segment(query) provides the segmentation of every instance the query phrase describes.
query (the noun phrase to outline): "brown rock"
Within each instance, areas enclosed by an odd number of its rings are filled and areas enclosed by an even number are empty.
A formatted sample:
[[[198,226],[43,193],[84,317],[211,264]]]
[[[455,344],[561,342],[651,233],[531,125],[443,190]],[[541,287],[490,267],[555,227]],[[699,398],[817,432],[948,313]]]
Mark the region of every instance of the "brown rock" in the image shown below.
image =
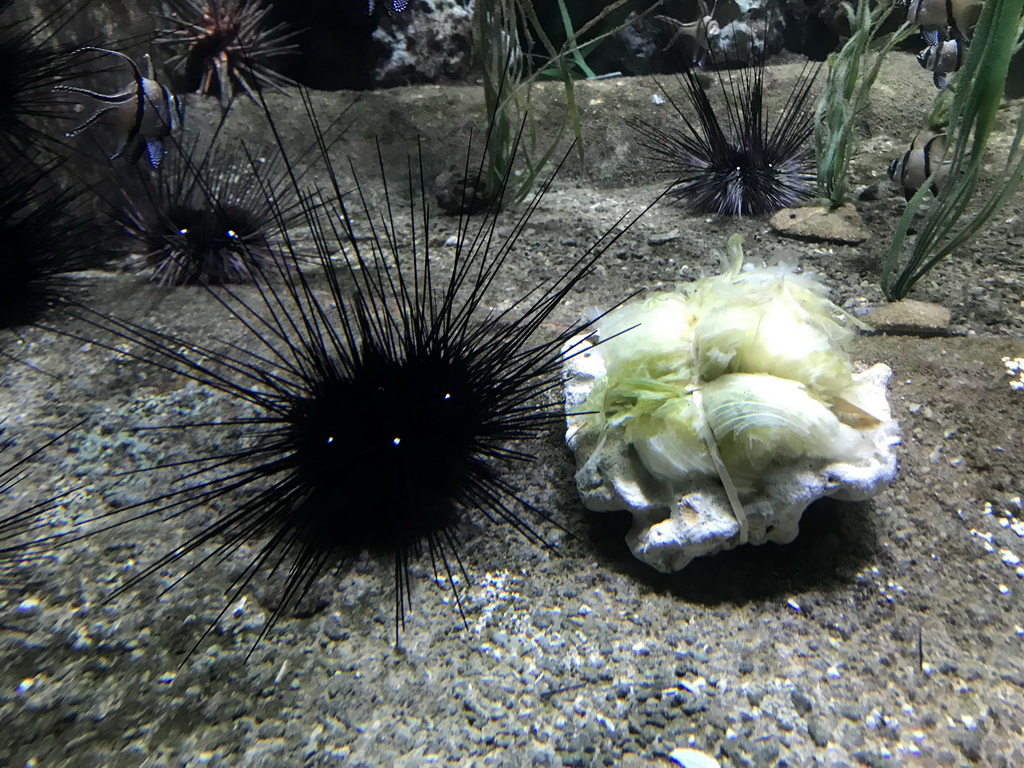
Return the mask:
[[[870,234],[863,226],[858,212],[851,204],[847,203],[834,210],[824,206],[812,206],[783,209],[777,212],[770,220],[770,224],[775,231],[785,236],[814,241],[850,244],[859,244],[869,239]]]
[[[909,299],[904,299],[876,307],[861,319],[879,332],[898,335],[932,336],[949,335],[949,328],[951,320],[951,313],[946,307],[937,304]]]

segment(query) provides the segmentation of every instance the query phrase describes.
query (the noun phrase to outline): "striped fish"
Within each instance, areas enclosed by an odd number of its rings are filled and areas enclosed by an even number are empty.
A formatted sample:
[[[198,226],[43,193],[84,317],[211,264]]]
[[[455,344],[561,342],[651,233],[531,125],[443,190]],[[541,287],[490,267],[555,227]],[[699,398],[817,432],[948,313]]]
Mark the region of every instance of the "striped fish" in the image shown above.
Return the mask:
[[[939,134],[930,137],[922,143],[921,137],[915,137],[910,148],[902,157],[892,161],[888,168],[888,176],[904,189],[905,198],[909,201],[929,177],[933,182],[931,190],[937,196],[948,172],[949,163],[944,158],[946,151],[946,134]]]
[[[148,54],[144,57],[147,69],[145,77],[131,58],[120,52],[90,46],[81,48],[75,52],[93,51],[118,57],[128,62],[135,79],[118,93],[106,94],[86,89],[62,85],[55,86],[55,90],[82,94],[101,103],[85,122],[64,134],[69,138],[75,137],[108,115],[115,130],[122,135],[122,143],[111,159],[122,157],[134,165],[145,151],[151,167],[158,168],[164,154],[163,139],[170,135],[184,120],[184,107],[177,97],[155,79],[152,61]]]
[[[966,46],[958,39],[942,39],[937,31],[922,31],[922,35],[929,45],[916,57],[921,66],[933,73],[933,80],[936,87],[942,89],[948,87],[948,80],[946,76],[960,69],[963,63],[966,53]]]
[[[908,4],[908,22],[925,27],[943,29],[952,28],[955,37],[969,43],[973,29],[979,18],[984,0],[910,0]]]

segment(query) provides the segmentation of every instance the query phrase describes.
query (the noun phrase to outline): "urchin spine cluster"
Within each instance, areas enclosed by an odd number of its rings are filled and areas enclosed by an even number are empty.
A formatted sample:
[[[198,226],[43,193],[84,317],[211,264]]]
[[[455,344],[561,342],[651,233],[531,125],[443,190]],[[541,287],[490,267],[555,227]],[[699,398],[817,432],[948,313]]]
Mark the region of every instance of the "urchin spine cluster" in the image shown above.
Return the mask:
[[[15,163],[22,166],[41,150],[51,151],[60,146],[54,122],[73,119],[73,106],[66,97],[54,91],[54,86],[65,84],[77,77],[72,53],[73,47],[59,43],[56,39],[57,32],[73,17],[76,10],[73,3],[63,3],[56,12],[35,24],[30,19],[29,9],[10,0],[0,0],[0,164]]]
[[[261,88],[269,86],[281,89],[293,83],[275,68],[280,60],[297,52],[298,47],[292,42],[297,33],[283,23],[272,25],[266,20],[271,8],[261,0],[165,0],[166,11],[157,18],[165,25],[158,30],[156,42],[174,51],[167,63],[192,91],[206,95],[217,95],[225,106],[239,91],[255,101]]]
[[[813,131],[813,114],[808,102],[820,65],[806,65],[774,122],[764,114],[764,56],[762,52],[751,65],[734,75],[731,70],[715,72],[721,93],[722,108],[717,111],[693,68],[688,68],[682,76],[683,103],[675,101],[666,91],[666,98],[682,123],[667,127],[640,120],[634,121],[641,143],[662,168],[677,176],[667,192],[695,212],[734,216],[756,215],[774,212],[814,196],[816,176],[811,138]]]
[[[142,263],[152,270],[151,279],[165,286],[190,285],[225,285],[251,282],[257,272],[268,269],[281,235],[297,217],[300,203],[272,154],[263,162],[241,144],[229,147],[215,135],[209,140],[179,138],[163,166],[154,174],[143,168],[122,191],[123,200],[119,214],[125,249],[141,255]]]
[[[74,296],[80,283],[68,273],[94,266],[99,256],[98,229],[84,211],[86,191],[79,189],[60,190],[53,182],[50,167],[42,169],[27,165],[20,170],[6,169],[0,184],[0,328],[14,328],[38,321],[47,309],[62,303]]]
[[[259,638],[324,575],[367,551],[394,561],[396,634],[409,604],[410,564],[424,552],[455,590],[454,573],[462,568],[455,539],[458,526],[470,513],[508,525],[534,542],[545,543],[531,521],[548,517],[522,498],[507,477],[505,463],[532,459],[517,443],[537,438],[562,418],[558,407],[544,398],[558,386],[562,344],[581,329],[577,325],[540,341],[534,337],[544,322],[622,231],[607,234],[552,283],[530,292],[508,310],[485,312],[486,297],[546,189],[546,185],[505,235],[498,230],[497,201],[481,222],[461,216],[448,274],[438,278],[422,171],[411,171],[405,183],[413,198],[411,251],[398,248],[402,238],[386,179],[382,179],[385,208],[375,212],[357,182],[356,202],[372,233],[362,244],[324,142],[319,142],[326,190],[304,196],[302,224],[311,233],[324,292],[313,287],[291,238],[285,238],[277,258],[259,271],[256,294],[220,290],[212,295],[248,331],[249,343],[215,347],[155,331],[115,317],[82,310],[78,318],[94,329],[80,338],[130,354],[226,394],[248,410],[243,416],[185,423],[180,427],[219,430],[218,445],[234,434],[238,446],[164,467],[187,480],[181,489],[99,516],[108,528],[163,514],[177,515],[219,500],[228,510],[125,583],[123,590],[185,558],[210,550],[225,556],[256,540],[258,551],[234,585],[231,600],[264,570],[284,579],[283,592]],[[283,146],[278,147],[294,184],[297,176]],[[277,199],[267,199],[278,222],[284,218]]]
[[[81,2],[64,2],[39,22],[32,22],[29,7],[9,0],[0,0],[0,329],[20,327],[37,321],[48,308],[72,298],[79,284],[68,273],[93,265],[98,255],[98,231],[84,211],[88,192],[79,185],[69,185],[60,179],[64,156],[57,123],[62,118],[73,119],[72,107],[55,88],[77,78],[72,47],[58,42],[56,37],[81,8]]]

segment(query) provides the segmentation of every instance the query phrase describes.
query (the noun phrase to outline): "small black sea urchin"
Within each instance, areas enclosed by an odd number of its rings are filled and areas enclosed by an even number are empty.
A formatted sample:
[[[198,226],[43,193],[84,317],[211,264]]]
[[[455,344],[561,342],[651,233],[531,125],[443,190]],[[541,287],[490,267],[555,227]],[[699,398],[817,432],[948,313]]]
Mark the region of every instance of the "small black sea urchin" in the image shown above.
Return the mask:
[[[272,25],[265,19],[272,9],[261,0],[165,0],[166,12],[158,17],[166,26],[158,30],[156,42],[176,51],[166,62],[184,82],[187,88],[203,95],[218,95],[225,106],[236,93],[243,92],[255,101],[261,86],[270,86],[280,89],[293,83],[274,68],[279,60],[297,52],[298,48],[291,40],[297,33],[283,23]]]
[[[721,90],[724,120],[712,104],[693,67],[686,70],[681,80],[686,104],[677,103],[666,91],[666,97],[681,120],[681,124],[665,128],[639,120],[633,122],[641,137],[641,143],[664,168],[677,176],[667,194],[683,202],[695,212],[739,216],[771,213],[814,196],[816,178],[813,149],[808,142],[813,131],[813,114],[809,107],[810,94],[820,65],[806,65],[774,122],[766,117],[764,107],[764,53],[755,55],[754,63],[735,74],[730,70],[714,72]]]
[[[241,143],[227,150],[215,137],[202,148],[199,140],[176,142],[176,148],[156,172],[140,171],[133,184],[125,185],[119,218],[127,249],[142,256],[143,263],[153,269],[151,279],[163,285],[219,285],[252,282],[254,273],[273,260],[280,232],[299,216],[299,202],[272,153],[269,160],[246,152]]]
[[[472,515],[508,525],[530,540],[546,544],[530,520],[549,518],[523,498],[507,477],[505,464],[533,458],[518,444],[536,438],[561,422],[560,408],[546,396],[558,387],[562,345],[581,329],[578,325],[537,339],[543,323],[620,234],[614,227],[552,282],[540,285],[505,309],[486,311],[486,298],[547,188],[547,184],[505,233],[499,229],[498,200],[478,223],[466,216],[458,218],[454,247],[436,250],[422,169],[411,166],[403,185],[411,196],[411,223],[403,225],[385,178],[380,180],[385,206],[375,210],[358,182],[353,200],[366,222],[357,224],[324,144],[319,144],[318,190],[303,197],[303,222],[318,256],[316,275],[304,273],[292,237],[286,238],[278,258],[259,274],[255,289],[209,289],[249,339],[222,346],[199,344],[106,315],[83,311],[79,317],[93,328],[81,337],[129,354],[226,394],[248,410],[238,416],[195,417],[179,427],[212,430],[210,453],[163,466],[181,485],[161,496],[97,516],[107,529],[159,515],[175,516],[199,507],[218,510],[213,520],[126,582],[119,592],[191,555],[202,561],[228,556],[255,541],[256,553],[232,586],[231,603],[261,571],[281,579],[281,596],[255,643],[325,575],[367,552],[394,563],[396,639],[410,601],[410,563],[426,552],[438,578],[447,577],[461,610],[453,575],[463,568],[455,543],[458,524]],[[314,116],[313,133],[322,137]],[[367,226],[370,237],[356,237]]]

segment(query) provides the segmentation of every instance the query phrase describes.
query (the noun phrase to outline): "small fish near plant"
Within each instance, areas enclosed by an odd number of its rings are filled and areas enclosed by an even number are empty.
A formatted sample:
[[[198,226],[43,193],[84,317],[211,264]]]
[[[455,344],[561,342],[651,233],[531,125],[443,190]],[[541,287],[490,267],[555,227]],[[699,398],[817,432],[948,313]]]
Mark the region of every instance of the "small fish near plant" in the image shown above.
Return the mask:
[[[857,151],[857,135],[855,124],[858,116],[867,105],[870,92],[877,78],[886,55],[900,42],[913,34],[914,26],[909,22],[884,37],[879,35],[897,4],[892,0],[884,0],[874,7],[869,0],[858,0],[856,7],[843,3],[852,34],[840,51],[829,56],[827,78],[815,110],[815,148],[817,160],[817,185],[820,204],[834,210],[845,204],[849,197],[849,163]]]
[[[933,82],[940,90],[949,87],[948,76],[956,72],[962,67],[973,32],[981,13],[982,0],[911,0],[908,6],[908,23],[921,26],[921,34],[928,46],[918,54],[918,60],[922,67],[933,73]]]
[[[1018,46],[1024,8],[1024,0],[986,0],[974,31],[970,48],[949,105],[948,148],[940,168],[945,178],[937,178],[935,171],[922,180],[917,191],[910,199],[897,227],[882,269],[882,288],[890,301],[904,298],[916,282],[942,260],[967,244],[1013,196],[1024,178],[1024,108],[1017,118],[1015,131],[991,183],[985,185],[986,191],[978,196],[983,166],[993,159],[987,152],[997,113],[1001,107],[1011,57]],[[907,242],[914,218],[929,194],[936,188],[940,192],[921,220],[914,224],[917,233],[908,249]]]
[[[917,136],[907,151],[900,157],[892,161],[887,170],[890,179],[902,188],[908,201],[913,198],[914,194],[930,180],[932,193],[936,196],[945,185],[950,163],[945,159],[947,150],[947,138],[945,134]]]

